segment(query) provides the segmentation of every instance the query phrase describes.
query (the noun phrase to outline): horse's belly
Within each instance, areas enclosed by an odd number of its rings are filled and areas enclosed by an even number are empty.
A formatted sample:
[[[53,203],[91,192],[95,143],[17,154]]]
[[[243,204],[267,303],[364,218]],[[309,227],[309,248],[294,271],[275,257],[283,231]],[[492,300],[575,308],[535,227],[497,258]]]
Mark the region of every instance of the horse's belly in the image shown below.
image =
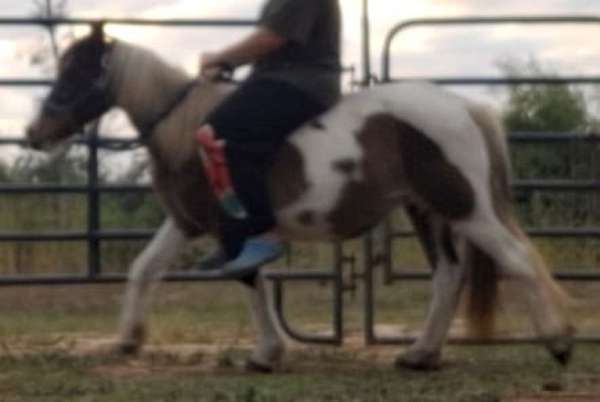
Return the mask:
[[[379,222],[389,210],[382,201],[372,190],[367,183],[354,182],[347,184],[340,189],[338,198],[334,205],[325,207],[323,203],[319,201],[319,193],[326,190],[325,186],[317,191],[318,184],[314,190],[307,193],[302,199],[286,208],[278,211],[277,215],[279,228],[290,238],[301,240],[342,240],[358,236],[371,228]]]

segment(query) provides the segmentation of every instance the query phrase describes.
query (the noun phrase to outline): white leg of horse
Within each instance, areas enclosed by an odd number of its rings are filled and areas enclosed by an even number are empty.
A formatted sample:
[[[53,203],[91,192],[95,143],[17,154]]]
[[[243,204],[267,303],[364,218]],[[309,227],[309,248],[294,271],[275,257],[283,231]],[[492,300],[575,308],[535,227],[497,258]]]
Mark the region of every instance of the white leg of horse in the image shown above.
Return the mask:
[[[271,312],[268,294],[263,276],[259,273],[256,277],[254,287],[246,286],[250,304],[251,311],[257,335],[257,344],[250,358],[247,363],[247,369],[254,371],[268,372],[272,371],[282,358],[285,350],[285,345],[277,328]]]
[[[529,314],[537,332],[555,358],[564,364],[569,358],[573,340],[573,328],[569,323],[549,282],[541,271],[535,267],[536,261],[528,243],[512,233],[493,216],[480,213],[476,217],[457,225],[456,229],[472,242],[477,245],[494,259],[502,269],[502,275],[514,280],[521,288],[526,298]]]
[[[141,346],[144,340],[144,318],[147,306],[150,304],[152,291],[157,285],[158,281],[181,252],[186,242],[186,237],[183,233],[175,224],[172,219],[167,219],[156,233],[151,241],[136,258],[131,267],[124,302],[122,309],[121,326],[118,347],[122,353],[135,353]]]
[[[440,368],[441,358],[441,349],[447,337],[451,323],[454,317],[459,300],[460,293],[464,283],[464,267],[454,260],[455,257],[447,255],[447,250],[441,247],[442,241],[441,236],[436,236],[435,246],[437,258],[437,263],[433,273],[433,281],[432,286],[433,296],[423,330],[416,341],[409,348],[407,352],[396,359],[396,366],[424,370],[433,370]]]

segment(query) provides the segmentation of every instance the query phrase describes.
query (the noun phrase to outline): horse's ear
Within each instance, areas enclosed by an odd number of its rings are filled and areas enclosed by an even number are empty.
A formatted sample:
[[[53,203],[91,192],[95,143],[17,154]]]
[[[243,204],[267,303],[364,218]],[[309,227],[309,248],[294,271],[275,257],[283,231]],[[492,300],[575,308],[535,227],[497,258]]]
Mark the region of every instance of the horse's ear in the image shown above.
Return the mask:
[[[101,42],[104,42],[104,24],[103,20],[98,22],[94,22],[91,26],[91,36],[92,38]]]

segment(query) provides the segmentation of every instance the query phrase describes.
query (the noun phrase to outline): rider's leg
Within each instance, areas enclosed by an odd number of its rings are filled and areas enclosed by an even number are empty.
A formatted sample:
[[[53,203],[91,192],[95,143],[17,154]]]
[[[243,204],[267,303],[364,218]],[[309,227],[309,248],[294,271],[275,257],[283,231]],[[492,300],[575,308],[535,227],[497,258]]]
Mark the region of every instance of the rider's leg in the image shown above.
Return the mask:
[[[285,139],[287,135],[308,120],[323,112],[325,107],[288,83],[268,80],[256,80],[244,84],[209,116],[207,123],[214,134],[214,144],[223,151],[215,154],[216,165],[206,171],[209,175],[213,173],[216,178],[216,192],[226,190],[229,184],[236,199],[240,201],[244,214],[231,213],[230,203],[223,205],[225,213],[222,221],[223,233],[223,246],[230,261],[226,267],[238,269],[254,268],[279,255],[283,249],[281,240],[273,231],[275,220],[269,200],[266,182],[266,175],[275,152]],[[218,197],[223,202],[227,197]]]

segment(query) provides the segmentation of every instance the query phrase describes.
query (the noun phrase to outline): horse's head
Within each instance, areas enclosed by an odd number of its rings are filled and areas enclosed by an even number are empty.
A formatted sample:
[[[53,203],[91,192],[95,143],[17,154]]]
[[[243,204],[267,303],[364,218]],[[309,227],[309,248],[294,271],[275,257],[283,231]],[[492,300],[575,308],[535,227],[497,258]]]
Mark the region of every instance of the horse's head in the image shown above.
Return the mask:
[[[101,25],[95,25],[89,35],[73,43],[60,58],[58,76],[49,93],[42,103],[40,112],[27,129],[27,138],[30,145],[36,149],[46,149],[64,140],[78,131],[87,123],[98,117],[109,109],[113,103],[108,79],[107,62],[112,44],[106,42]]]

